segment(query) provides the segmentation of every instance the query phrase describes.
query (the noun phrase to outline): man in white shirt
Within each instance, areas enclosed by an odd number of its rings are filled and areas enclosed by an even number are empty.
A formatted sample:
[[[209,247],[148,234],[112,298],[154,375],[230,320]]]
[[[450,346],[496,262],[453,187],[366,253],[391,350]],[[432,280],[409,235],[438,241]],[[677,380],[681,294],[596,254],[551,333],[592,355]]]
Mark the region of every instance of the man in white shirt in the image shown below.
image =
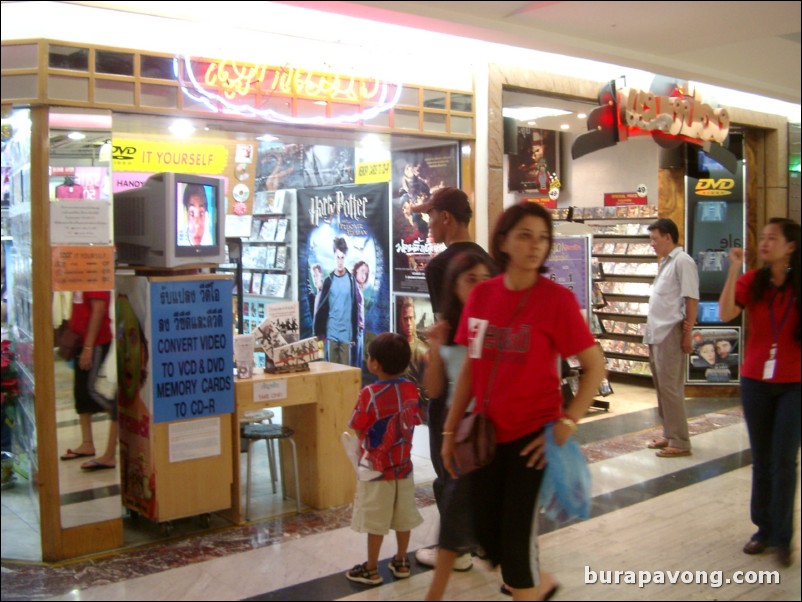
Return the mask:
[[[649,226],[651,245],[655,250],[660,264],[650,300],[644,342],[649,345],[651,370],[657,393],[659,414],[663,424],[663,436],[651,442],[648,447],[657,450],[658,457],[675,457],[691,455],[691,448],[684,402],[684,390],[686,355],[692,351],[691,332],[697,318],[699,294],[699,280],[697,267],[694,261],[678,244],[679,235],[677,226],[672,220],[661,218]]]

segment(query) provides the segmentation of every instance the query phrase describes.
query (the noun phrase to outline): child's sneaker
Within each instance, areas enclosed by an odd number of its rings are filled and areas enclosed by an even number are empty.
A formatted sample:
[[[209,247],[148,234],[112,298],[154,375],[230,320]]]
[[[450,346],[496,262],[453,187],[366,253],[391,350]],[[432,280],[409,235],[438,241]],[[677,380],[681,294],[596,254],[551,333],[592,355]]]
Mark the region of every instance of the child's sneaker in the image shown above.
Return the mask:
[[[388,568],[395,577],[401,579],[410,577],[410,564],[408,559],[405,556],[400,559],[392,558],[388,564]]]
[[[382,577],[378,573],[378,569],[368,570],[366,562],[355,566],[350,570],[346,574],[347,579],[356,582],[372,585],[381,585],[383,581]]]

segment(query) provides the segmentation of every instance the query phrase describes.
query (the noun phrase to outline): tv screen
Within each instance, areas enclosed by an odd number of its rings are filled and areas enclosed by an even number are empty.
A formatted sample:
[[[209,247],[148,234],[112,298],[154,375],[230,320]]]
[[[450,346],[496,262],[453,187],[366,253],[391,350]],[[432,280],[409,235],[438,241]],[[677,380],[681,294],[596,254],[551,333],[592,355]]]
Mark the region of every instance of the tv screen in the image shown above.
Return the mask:
[[[152,175],[141,188],[114,193],[114,228],[117,262],[124,265],[170,268],[199,264],[221,264],[224,260],[225,250],[223,230],[224,210],[224,180],[200,175],[166,172]]]
[[[186,182],[177,174],[175,184],[176,192],[175,196],[176,204],[176,239],[178,248],[176,252],[183,255],[185,247],[189,255],[198,254],[192,247],[217,247],[218,243],[217,237],[218,229],[217,223],[220,218],[216,205],[217,185]]]
[[[698,322],[704,324],[717,324],[722,323],[719,314],[719,305],[717,301],[700,301],[698,305]]]

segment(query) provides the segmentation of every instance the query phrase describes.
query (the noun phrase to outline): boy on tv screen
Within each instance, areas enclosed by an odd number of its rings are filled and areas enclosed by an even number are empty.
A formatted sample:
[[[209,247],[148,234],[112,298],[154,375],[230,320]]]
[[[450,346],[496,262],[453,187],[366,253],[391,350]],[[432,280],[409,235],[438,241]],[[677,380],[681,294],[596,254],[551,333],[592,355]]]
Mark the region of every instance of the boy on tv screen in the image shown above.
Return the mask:
[[[177,245],[182,246],[208,246],[216,244],[215,236],[216,228],[214,206],[213,200],[215,192],[211,186],[192,183],[176,183],[177,193],[176,198],[182,204],[177,207],[178,215],[177,224],[178,228]]]

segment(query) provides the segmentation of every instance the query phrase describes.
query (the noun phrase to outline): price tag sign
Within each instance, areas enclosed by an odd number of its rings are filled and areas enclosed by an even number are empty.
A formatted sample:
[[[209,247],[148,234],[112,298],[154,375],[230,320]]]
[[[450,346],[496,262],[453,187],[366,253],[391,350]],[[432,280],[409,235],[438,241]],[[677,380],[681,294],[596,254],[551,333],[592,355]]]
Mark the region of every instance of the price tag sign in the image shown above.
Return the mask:
[[[378,183],[389,182],[391,178],[391,161],[380,161],[378,162],[367,162],[358,164],[356,171],[355,180],[355,184],[372,183]]]
[[[254,402],[267,402],[287,399],[287,379],[278,379],[254,383],[253,394],[253,398]]]

